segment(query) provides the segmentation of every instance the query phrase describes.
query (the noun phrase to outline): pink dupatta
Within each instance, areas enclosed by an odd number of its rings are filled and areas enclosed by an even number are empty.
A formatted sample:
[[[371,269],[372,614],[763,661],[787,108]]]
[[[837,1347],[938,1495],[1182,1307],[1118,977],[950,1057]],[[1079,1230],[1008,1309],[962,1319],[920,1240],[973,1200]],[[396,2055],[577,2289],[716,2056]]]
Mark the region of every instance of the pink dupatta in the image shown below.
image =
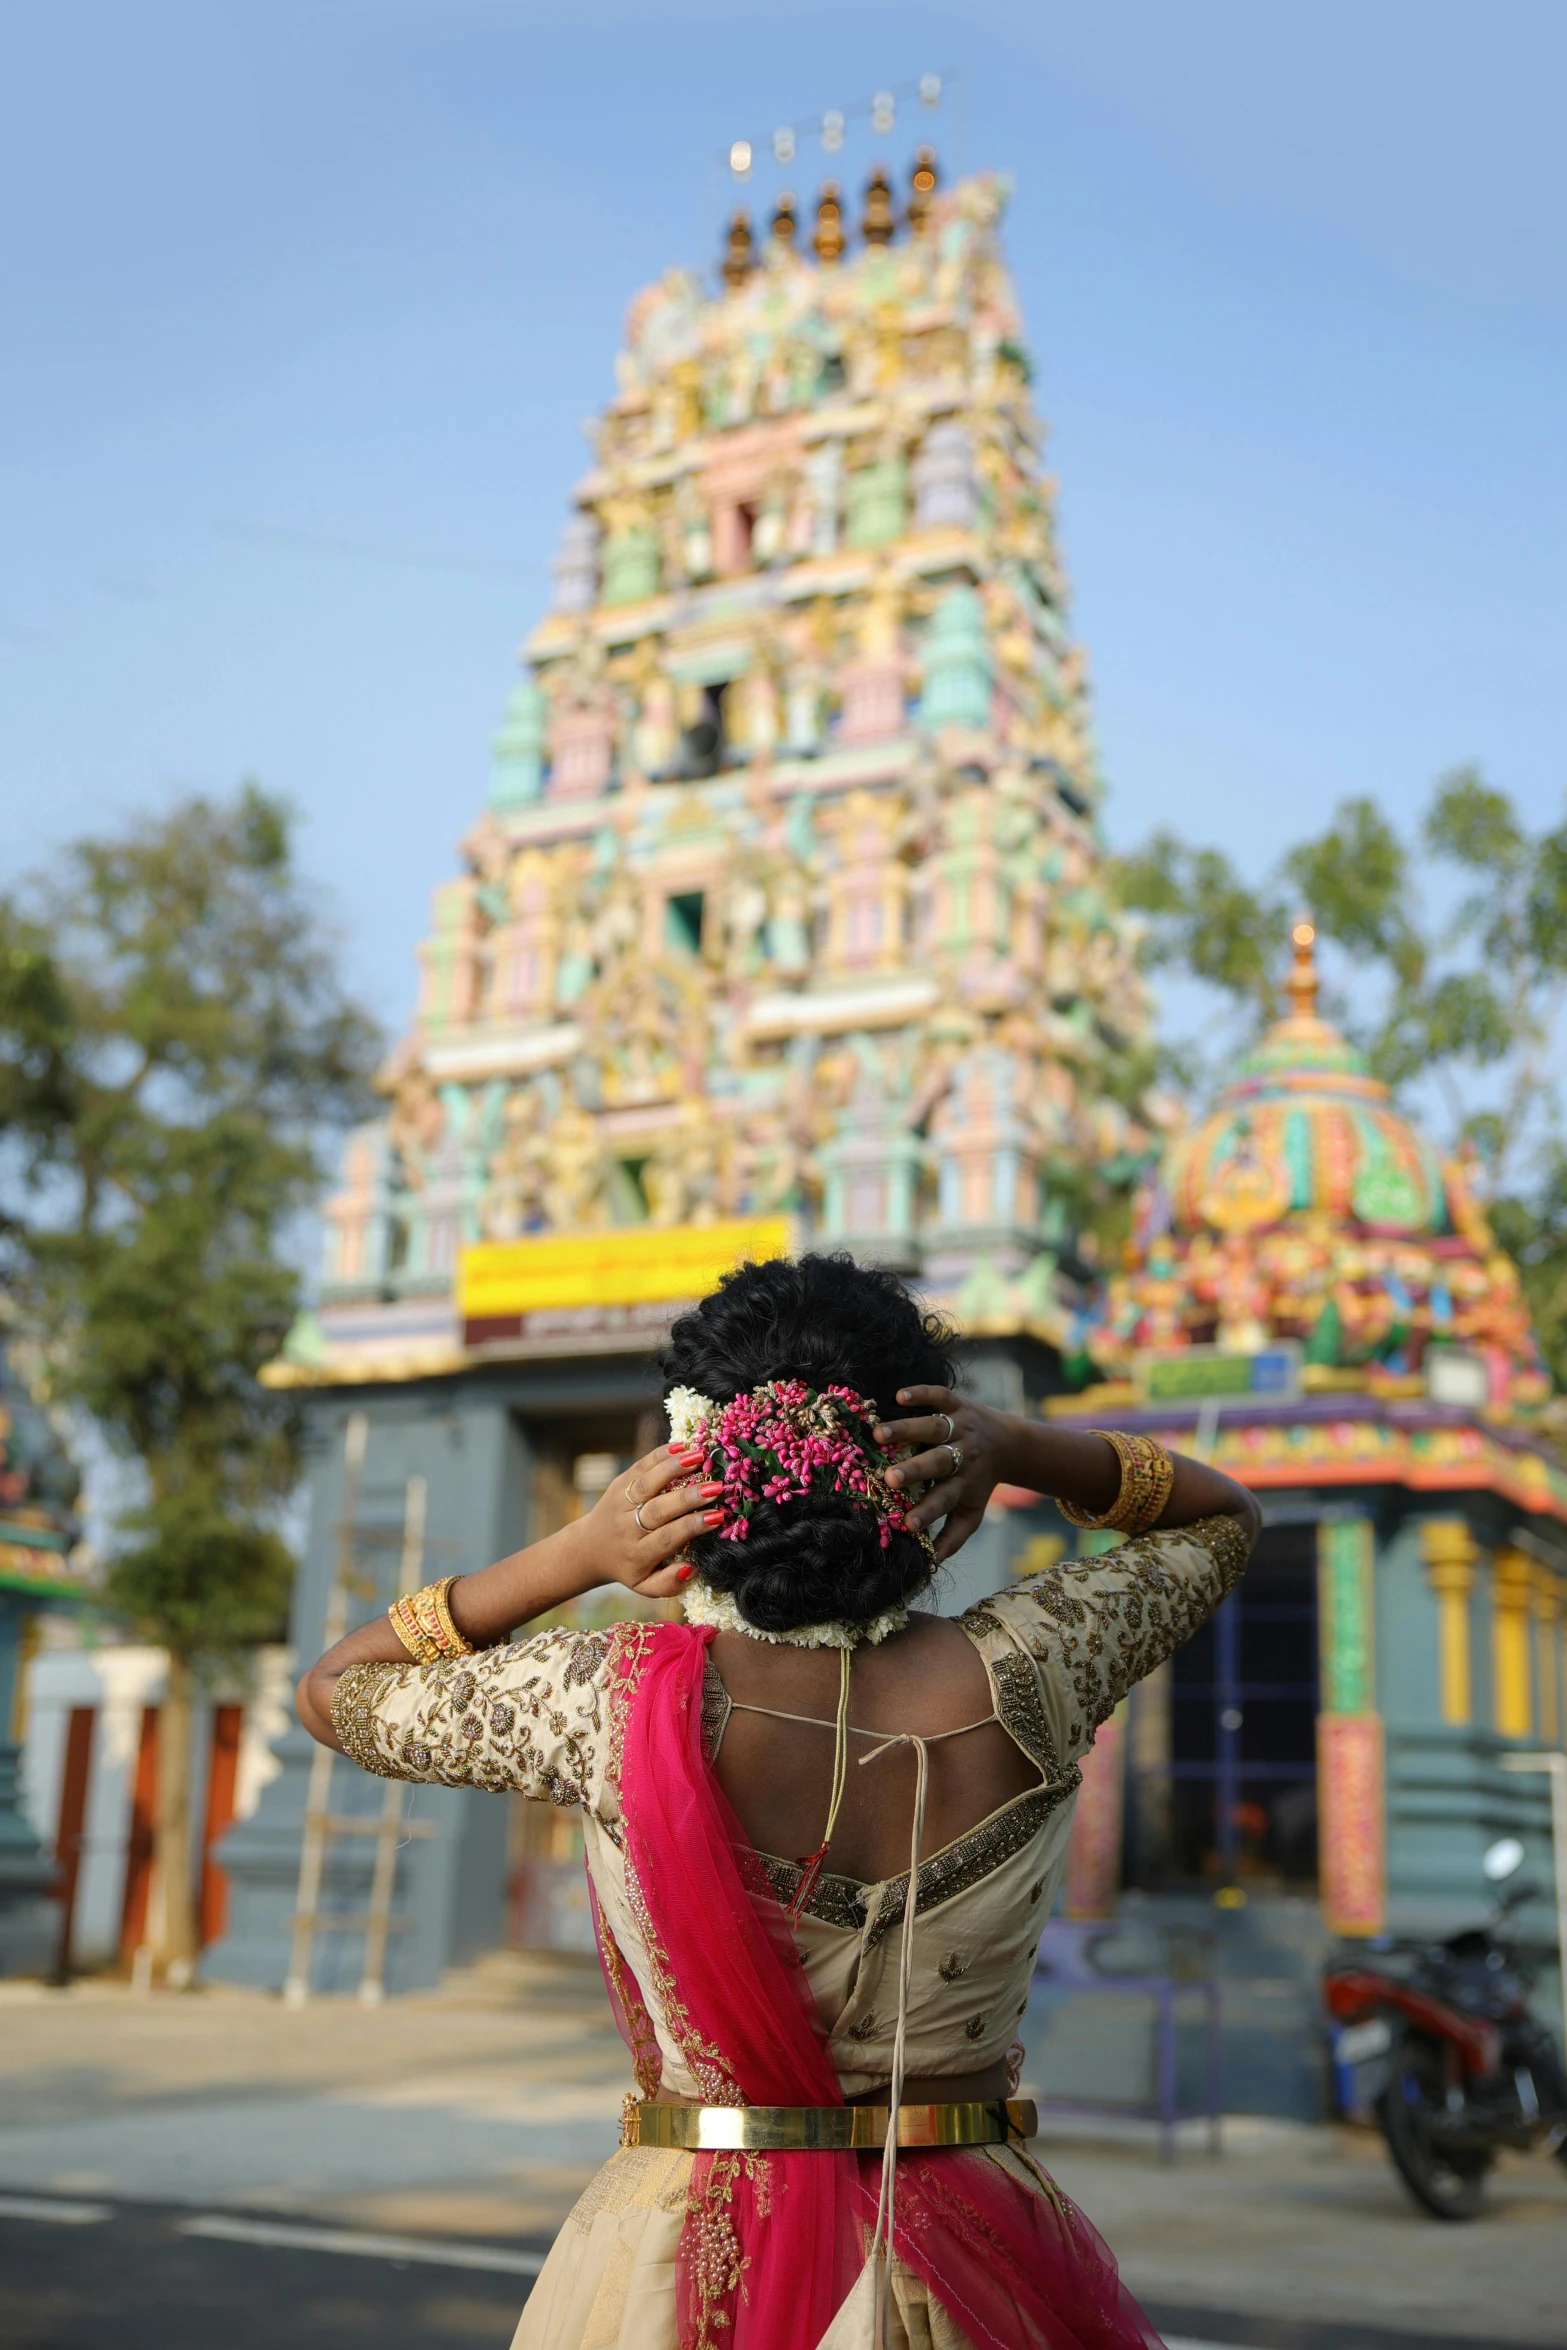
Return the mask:
[[[826,2039],[786,1917],[704,1754],[700,1712],[709,1631],[671,1624],[623,1627],[610,1653],[611,1702],[628,1899],[643,1938],[651,1989],[708,2104],[830,2106],[844,2102]],[[1025,2181],[978,2149],[899,2153],[892,2244],[979,2350],[1159,2350],[1159,2339],[1123,2286],[1103,2239],[1041,2172]],[[697,2154],[677,2261],[679,2350],[818,2350],[863,2274],[877,2206],[882,2160],[846,2152]],[[656,2084],[648,2022],[638,1988],[600,1918],[600,1946],[617,2020],[633,2052],[643,2094]]]

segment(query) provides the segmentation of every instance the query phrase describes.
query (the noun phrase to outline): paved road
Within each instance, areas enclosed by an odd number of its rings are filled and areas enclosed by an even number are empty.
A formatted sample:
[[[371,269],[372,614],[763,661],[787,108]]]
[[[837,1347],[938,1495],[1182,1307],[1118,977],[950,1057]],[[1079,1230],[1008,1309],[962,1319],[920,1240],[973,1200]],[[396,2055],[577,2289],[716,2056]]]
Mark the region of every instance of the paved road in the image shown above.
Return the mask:
[[[505,2350],[545,2245],[322,2228],[282,2215],[4,2195],[0,2197],[0,2350],[259,2350],[364,2350],[392,2342],[398,2350]],[[1174,2350],[1503,2350],[1499,2342],[1256,2318],[1154,2305],[1150,2312]]]
[[[32,2199],[97,2206],[104,2215],[69,2225],[35,2212],[0,2220],[0,2350],[451,2350],[507,2344],[530,2279],[518,2255],[547,2243],[615,2136],[626,2067],[595,1968],[529,1960],[497,1965],[383,2012],[325,1999],[298,2013],[255,1993],[150,1998],[107,1983],[58,1992],[0,1983],[0,2208]],[[1162,2166],[1140,2128],[1049,2128],[1038,2152],[1113,2245],[1128,2283],[1169,2336],[1269,2350],[1567,2350],[1567,2170],[1540,2156],[1499,2164],[1487,2217],[1474,2228],[1446,2228],[1415,2213],[1369,2134],[1302,2129],[1238,2117],[1226,2122],[1222,2161],[1192,2150]],[[277,2228],[445,2242],[452,2261],[412,2260],[275,2240]]]

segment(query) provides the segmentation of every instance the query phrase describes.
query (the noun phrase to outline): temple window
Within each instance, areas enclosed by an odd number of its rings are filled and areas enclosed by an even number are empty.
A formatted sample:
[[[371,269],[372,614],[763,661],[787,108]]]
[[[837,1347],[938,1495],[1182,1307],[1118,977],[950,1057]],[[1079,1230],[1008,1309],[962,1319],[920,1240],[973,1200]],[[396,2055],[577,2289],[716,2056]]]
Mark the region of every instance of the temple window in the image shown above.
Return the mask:
[[[701,689],[701,700],[697,713],[683,731],[680,773],[684,778],[695,779],[713,776],[720,772],[727,744],[725,709],[728,686],[710,685]]]
[[[713,520],[713,551],[714,567],[721,576],[730,576],[749,570],[752,560],[752,544],[757,512],[757,503],[729,500],[716,505]]]
[[[647,1222],[649,1215],[649,1205],[643,1182],[643,1171],[647,1163],[646,1155],[618,1159],[611,1163],[607,1188],[611,1221],[618,1225]]]
[[[704,914],[704,892],[697,891],[673,895],[665,900],[665,942],[680,951],[695,955],[701,952]]]

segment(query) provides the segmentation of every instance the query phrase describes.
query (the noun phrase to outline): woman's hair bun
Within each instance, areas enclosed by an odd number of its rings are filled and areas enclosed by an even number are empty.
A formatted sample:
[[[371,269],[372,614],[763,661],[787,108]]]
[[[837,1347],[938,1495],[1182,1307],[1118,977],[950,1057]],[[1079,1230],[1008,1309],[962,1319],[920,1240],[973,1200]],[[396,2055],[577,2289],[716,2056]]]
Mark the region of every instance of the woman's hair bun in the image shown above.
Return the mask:
[[[738,1541],[707,1533],[690,1544],[689,1556],[711,1588],[731,1593],[742,1616],[760,1631],[782,1633],[810,1624],[837,1621],[857,1627],[912,1599],[929,1583],[932,1571],[929,1555],[913,1534],[894,1532],[883,1547],[880,1521],[870,1511],[854,1507],[841,1496],[812,1496],[808,1502],[760,1503],[753,1510],[748,1534]]]
[[[923,1312],[894,1273],[857,1264],[849,1255],[809,1254],[741,1266],[673,1326],[662,1366],[666,1388],[686,1386],[722,1405],[773,1380],[799,1379],[817,1391],[837,1384],[852,1389],[884,1413],[895,1413],[898,1389],[915,1384],[952,1386],[951,1332],[937,1316]],[[781,1632],[823,1621],[862,1625],[917,1594],[931,1579],[930,1554],[913,1534],[893,1531],[884,1547],[880,1519],[837,1494],[813,1493],[807,1500],[756,1504],[743,1540],[705,1534],[690,1546],[691,1559],[712,1588],[731,1593],[742,1615],[759,1630]]]
[[[952,1333],[939,1317],[922,1311],[897,1276],[883,1269],[861,1266],[846,1254],[814,1254],[742,1265],[722,1279],[717,1289],[674,1323],[662,1364],[665,1390],[682,1385],[723,1404],[772,1380],[797,1379],[818,1390],[834,1385],[850,1387],[885,1413],[895,1411],[897,1390],[917,1384],[953,1385]]]

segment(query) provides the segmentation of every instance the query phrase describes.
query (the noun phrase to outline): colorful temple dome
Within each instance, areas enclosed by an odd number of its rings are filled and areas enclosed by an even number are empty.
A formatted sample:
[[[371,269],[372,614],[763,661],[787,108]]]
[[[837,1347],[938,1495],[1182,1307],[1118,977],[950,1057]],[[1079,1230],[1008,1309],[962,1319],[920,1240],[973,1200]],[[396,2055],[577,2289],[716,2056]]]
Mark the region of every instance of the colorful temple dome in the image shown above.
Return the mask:
[[[1444,1235],[1454,1230],[1442,1160],[1429,1140],[1391,1105],[1388,1086],[1370,1074],[1362,1055],[1316,1011],[1317,982],[1309,924],[1296,929],[1296,959],[1290,982],[1291,1010],[1245,1059],[1210,1115],[1180,1138],[1171,1150],[1165,1177],[1177,1228],[1244,1234],[1308,1213],[1354,1222],[1370,1236]]]
[[[1250,1350],[1280,1339],[1297,1340],[1319,1373],[1419,1376],[1432,1345],[1459,1346],[1484,1357],[1492,1404],[1538,1404],[1550,1393],[1514,1264],[1496,1245],[1462,1163],[1444,1160],[1337,1029],[1318,1015],[1313,926],[1296,924],[1289,1011],[1245,1058],[1209,1114],[1173,1138],[1156,1182],[1140,1198],[1134,1233],[1089,1338],[1090,1352],[1103,1367],[1126,1367],[1137,1352],[1212,1343]]]

